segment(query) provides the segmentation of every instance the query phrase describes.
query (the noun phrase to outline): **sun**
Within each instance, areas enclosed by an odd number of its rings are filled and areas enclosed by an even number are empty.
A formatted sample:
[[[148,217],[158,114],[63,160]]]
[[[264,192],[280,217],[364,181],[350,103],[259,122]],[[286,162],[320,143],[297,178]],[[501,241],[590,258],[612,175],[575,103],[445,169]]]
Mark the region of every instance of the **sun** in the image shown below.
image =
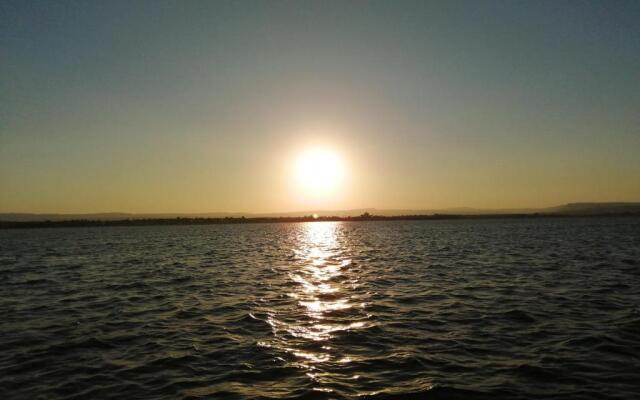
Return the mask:
[[[305,194],[318,196],[331,194],[337,190],[342,182],[344,175],[344,166],[342,161],[338,154],[328,149],[322,148],[311,148],[301,153],[296,160],[294,167],[295,176],[298,186]]]

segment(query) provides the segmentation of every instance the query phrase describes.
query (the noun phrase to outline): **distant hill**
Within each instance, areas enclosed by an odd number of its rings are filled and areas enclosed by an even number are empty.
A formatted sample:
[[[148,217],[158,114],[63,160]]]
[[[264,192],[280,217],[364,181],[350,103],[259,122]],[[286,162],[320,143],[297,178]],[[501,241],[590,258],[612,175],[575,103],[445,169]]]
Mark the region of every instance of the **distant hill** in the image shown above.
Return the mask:
[[[552,213],[576,215],[610,214],[640,213],[640,203],[622,202],[610,202],[606,203],[571,203],[561,206],[548,209]]]
[[[640,214],[640,202],[628,202],[588,203],[571,203],[555,207],[535,209],[478,209],[462,207],[458,208],[436,209],[377,209],[373,208],[342,210],[315,210],[296,212],[274,213],[244,213],[238,212],[230,213],[119,213],[69,214],[42,214],[20,213],[0,213],[0,221],[14,221],[18,222],[39,221],[92,220],[101,220],[105,221],[135,219],[193,218],[211,218],[240,217],[244,216],[248,218],[265,217],[271,218],[278,217],[301,217],[316,214],[323,216],[336,216],[341,217],[361,215],[365,213],[382,216],[415,215],[433,215],[437,214],[458,215],[532,214],[581,215],[634,214]]]

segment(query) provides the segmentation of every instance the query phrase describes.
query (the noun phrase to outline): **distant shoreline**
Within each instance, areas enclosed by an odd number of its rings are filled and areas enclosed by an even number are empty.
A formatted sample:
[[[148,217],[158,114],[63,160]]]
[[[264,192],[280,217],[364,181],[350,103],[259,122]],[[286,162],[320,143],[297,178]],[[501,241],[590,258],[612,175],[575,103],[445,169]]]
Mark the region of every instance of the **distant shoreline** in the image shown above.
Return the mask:
[[[91,220],[87,219],[28,221],[0,221],[0,229],[56,228],[69,227],[98,227],[121,226],[204,225],[233,224],[278,223],[325,222],[374,221],[430,220],[481,219],[516,219],[549,218],[605,217],[639,217],[640,213],[636,212],[624,212],[620,213],[571,214],[557,213],[533,213],[511,214],[448,214],[414,215],[383,216],[371,215],[349,216],[320,216],[316,218],[312,216],[296,217],[254,217],[190,218],[181,217],[171,218],[144,218],[109,220]]]

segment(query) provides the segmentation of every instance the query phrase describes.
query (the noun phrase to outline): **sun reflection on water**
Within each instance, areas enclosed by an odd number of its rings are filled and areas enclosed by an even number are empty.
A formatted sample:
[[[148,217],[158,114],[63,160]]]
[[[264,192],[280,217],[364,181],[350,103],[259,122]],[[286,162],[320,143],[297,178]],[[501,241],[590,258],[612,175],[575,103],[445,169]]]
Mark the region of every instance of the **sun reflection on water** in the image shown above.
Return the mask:
[[[330,343],[340,332],[366,328],[367,315],[364,311],[366,304],[359,300],[356,289],[359,285],[357,274],[353,272],[349,243],[341,234],[341,222],[312,222],[295,226],[299,229],[291,263],[284,269],[286,277],[281,286],[286,293],[282,293],[292,300],[289,305],[269,314],[267,321],[272,328],[273,340],[259,343],[263,346],[274,348],[287,354],[286,359],[294,365],[308,370],[307,375],[320,384],[322,373],[334,372],[331,367],[338,367],[352,362],[353,358],[343,352],[338,353]]]

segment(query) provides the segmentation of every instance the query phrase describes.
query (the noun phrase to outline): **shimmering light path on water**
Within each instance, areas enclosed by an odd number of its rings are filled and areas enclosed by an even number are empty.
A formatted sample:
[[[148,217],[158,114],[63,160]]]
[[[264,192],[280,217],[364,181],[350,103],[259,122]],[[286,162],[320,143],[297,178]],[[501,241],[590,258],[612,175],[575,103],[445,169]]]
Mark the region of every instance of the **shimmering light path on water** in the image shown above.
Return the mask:
[[[485,220],[87,228],[0,231],[0,397],[13,399],[112,398],[146,399],[207,398],[223,399],[286,398],[342,399],[369,398],[639,398],[640,387],[640,218],[588,218],[576,219]]]

